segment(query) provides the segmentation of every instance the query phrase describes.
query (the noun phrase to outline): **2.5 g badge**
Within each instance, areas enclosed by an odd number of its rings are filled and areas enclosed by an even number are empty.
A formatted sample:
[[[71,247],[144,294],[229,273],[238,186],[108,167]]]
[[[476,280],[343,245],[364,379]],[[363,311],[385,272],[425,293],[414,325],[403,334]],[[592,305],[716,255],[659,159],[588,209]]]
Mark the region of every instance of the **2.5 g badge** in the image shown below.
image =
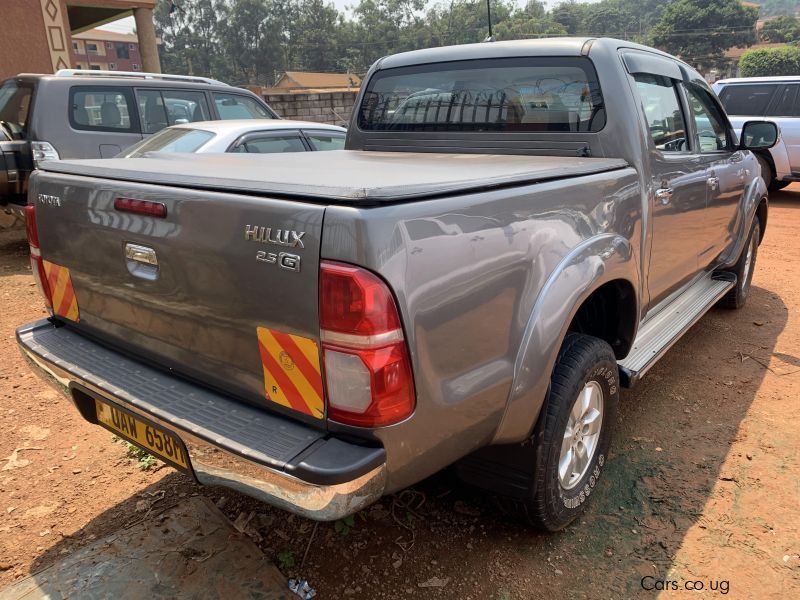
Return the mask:
[[[301,261],[301,257],[298,255],[284,252],[276,253],[264,251],[258,251],[256,255],[256,260],[270,264],[275,264],[280,268],[296,272],[300,272]]]

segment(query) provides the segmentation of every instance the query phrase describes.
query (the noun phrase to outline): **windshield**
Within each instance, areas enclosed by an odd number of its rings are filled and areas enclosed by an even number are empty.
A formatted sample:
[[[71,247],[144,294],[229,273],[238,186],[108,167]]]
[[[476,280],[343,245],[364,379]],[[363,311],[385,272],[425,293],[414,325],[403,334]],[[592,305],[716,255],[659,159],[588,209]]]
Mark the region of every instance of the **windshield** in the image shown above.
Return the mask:
[[[125,158],[136,158],[141,157],[148,152],[163,152],[192,153],[196,152],[211,139],[215,137],[214,133],[205,130],[186,128],[167,128],[140,142],[117,156]]]
[[[378,71],[370,80],[360,107],[358,125],[363,130],[494,132],[498,131],[589,132],[599,131],[606,124],[602,97],[593,66],[587,58],[559,58],[517,58],[439,63]]]
[[[33,88],[29,85],[19,84],[15,81],[6,81],[0,88],[0,138],[17,139],[22,139],[26,137],[30,104],[32,96]]]

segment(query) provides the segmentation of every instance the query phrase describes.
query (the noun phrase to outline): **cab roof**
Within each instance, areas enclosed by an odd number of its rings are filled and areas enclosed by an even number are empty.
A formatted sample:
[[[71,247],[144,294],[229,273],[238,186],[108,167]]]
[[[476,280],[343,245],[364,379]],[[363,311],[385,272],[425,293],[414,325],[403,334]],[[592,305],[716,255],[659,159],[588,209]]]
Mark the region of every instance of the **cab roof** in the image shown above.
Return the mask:
[[[620,48],[628,48],[646,51],[675,59],[673,56],[647,46],[613,38],[596,38],[583,36],[581,37],[559,37],[491,42],[483,42],[410,51],[392,55],[385,57],[378,62],[377,69],[385,69],[430,63],[491,58],[506,58],[530,56],[546,57],[551,56],[588,56],[593,45]]]

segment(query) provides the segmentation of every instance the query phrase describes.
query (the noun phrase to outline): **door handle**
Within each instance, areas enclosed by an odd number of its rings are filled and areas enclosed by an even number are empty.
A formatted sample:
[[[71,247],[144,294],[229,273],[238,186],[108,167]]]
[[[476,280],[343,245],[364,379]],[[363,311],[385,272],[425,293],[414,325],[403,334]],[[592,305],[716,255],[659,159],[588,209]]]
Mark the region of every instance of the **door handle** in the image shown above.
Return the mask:
[[[673,194],[673,190],[670,186],[666,188],[661,188],[657,189],[655,193],[658,200],[664,205],[668,204],[671,200]]]
[[[719,177],[714,176],[707,178],[707,183],[709,187],[713,190],[715,190],[716,189],[719,182]]]
[[[128,260],[156,267],[158,266],[158,262],[156,253],[154,249],[141,245],[130,243],[126,243],[125,248],[125,255]]]

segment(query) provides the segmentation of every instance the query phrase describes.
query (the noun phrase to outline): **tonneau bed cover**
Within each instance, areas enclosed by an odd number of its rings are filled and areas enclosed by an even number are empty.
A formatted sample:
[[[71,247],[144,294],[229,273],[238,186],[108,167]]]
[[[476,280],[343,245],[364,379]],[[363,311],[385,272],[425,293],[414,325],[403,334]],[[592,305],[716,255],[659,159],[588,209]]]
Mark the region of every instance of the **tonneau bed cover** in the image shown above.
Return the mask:
[[[624,168],[628,164],[622,159],[569,157],[391,152],[339,151],[255,155],[199,154],[160,154],[142,158],[48,161],[41,166],[44,171],[93,177],[200,189],[280,196],[320,202],[345,202],[349,204],[377,204],[429,198],[446,194],[465,193],[489,189],[599,173]]]

